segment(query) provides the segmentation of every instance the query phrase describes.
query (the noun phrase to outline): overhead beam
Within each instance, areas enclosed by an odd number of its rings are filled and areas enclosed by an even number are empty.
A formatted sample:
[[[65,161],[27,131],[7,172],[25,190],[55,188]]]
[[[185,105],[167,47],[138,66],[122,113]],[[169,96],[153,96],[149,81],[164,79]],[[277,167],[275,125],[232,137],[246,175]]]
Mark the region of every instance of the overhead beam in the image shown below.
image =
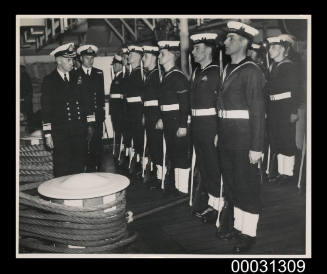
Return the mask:
[[[130,26],[124,21],[126,20],[119,18],[121,19],[119,19],[130,33],[131,33],[135,40],[137,40],[137,36],[135,32],[134,34],[134,32]]]
[[[105,21],[112,30],[118,37],[123,43],[125,43],[125,39],[124,36],[122,36],[112,23],[107,19],[104,19]]]
[[[141,18],[143,19],[141,19],[145,24],[145,25],[149,27],[151,31],[154,31],[155,27],[155,22],[153,18],[153,24],[150,23],[148,19]]]

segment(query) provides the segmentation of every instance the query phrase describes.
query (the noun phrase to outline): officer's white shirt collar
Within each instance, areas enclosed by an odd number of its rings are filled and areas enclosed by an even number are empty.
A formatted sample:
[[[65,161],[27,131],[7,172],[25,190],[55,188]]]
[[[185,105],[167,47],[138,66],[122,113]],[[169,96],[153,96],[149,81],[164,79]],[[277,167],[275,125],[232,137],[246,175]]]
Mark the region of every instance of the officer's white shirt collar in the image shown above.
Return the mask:
[[[82,68],[85,74],[88,74],[88,69],[89,71],[89,76],[91,74],[92,68],[93,67],[87,68],[82,65]]]
[[[69,72],[64,73],[57,68],[57,70],[62,79],[64,80],[64,76],[66,73],[66,77],[68,81],[70,80],[69,73]]]

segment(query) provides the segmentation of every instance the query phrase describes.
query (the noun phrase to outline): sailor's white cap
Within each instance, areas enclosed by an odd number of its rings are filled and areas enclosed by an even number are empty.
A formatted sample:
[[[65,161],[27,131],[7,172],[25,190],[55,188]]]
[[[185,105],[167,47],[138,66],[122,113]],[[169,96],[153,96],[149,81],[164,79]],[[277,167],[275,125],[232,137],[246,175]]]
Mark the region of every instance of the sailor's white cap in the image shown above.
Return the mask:
[[[157,54],[159,53],[159,48],[156,46],[143,46],[142,48],[144,53],[148,53]]]
[[[76,57],[76,53],[74,47],[74,43],[70,42],[72,43],[67,43],[58,47],[51,52],[50,55],[56,57],[61,56],[67,58],[71,58]]]
[[[190,36],[190,38],[193,42],[193,44],[202,43],[215,43],[215,41],[218,36],[218,34],[214,33],[198,33],[200,34],[195,34]]]
[[[98,51],[98,47],[97,47],[94,45],[82,45],[84,46],[80,46],[77,50],[77,54],[82,55],[91,55],[95,56],[96,55]]]
[[[122,63],[122,57],[120,55],[116,54],[115,54],[113,59],[112,64],[117,63]]]
[[[122,54],[128,54],[129,52],[129,51],[127,47],[123,47],[125,48],[122,48]]]
[[[129,53],[133,52],[137,52],[138,53],[143,54],[143,50],[142,47],[134,45],[130,45],[129,47],[128,45],[128,49]]]
[[[260,33],[259,32],[257,29],[256,29],[248,25],[241,22],[235,21],[229,21],[227,24],[229,34],[230,33],[236,33],[247,38],[251,39]]]
[[[180,41],[159,41],[158,44],[160,50],[164,49],[173,50],[180,50]]]
[[[257,43],[252,43],[250,47],[250,49],[255,50],[259,50],[261,47],[261,45]]]
[[[274,37],[270,37],[265,40],[267,40],[269,44],[278,44],[287,43],[291,45],[292,46],[294,46],[295,42],[295,37],[291,35],[287,34],[281,34],[279,35]]]

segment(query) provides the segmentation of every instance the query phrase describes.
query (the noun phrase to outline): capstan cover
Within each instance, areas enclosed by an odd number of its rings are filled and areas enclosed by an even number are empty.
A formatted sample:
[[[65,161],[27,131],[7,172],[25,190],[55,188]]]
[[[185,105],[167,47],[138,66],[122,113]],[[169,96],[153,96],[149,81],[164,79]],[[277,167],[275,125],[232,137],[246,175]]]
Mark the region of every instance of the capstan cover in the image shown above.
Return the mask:
[[[124,176],[116,174],[108,173],[96,172],[98,173],[83,173],[72,175],[64,176],[52,179],[45,182],[41,184],[38,188],[38,192],[42,195],[50,198],[61,199],[84,199],[105,196],[122,191],[129,185],[129,179]]]

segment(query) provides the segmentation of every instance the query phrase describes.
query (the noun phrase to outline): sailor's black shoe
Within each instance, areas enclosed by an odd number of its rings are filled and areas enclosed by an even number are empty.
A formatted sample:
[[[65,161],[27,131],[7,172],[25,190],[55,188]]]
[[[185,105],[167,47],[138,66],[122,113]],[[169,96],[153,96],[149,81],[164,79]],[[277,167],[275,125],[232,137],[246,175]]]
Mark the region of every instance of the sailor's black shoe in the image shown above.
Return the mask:
[[[241,253],[249,251],[255,243],[256,241],[256,237],[253,237],[243,234],[242,233],[238,239],[238,240],[233,249],[233,251],[237,253]]]

